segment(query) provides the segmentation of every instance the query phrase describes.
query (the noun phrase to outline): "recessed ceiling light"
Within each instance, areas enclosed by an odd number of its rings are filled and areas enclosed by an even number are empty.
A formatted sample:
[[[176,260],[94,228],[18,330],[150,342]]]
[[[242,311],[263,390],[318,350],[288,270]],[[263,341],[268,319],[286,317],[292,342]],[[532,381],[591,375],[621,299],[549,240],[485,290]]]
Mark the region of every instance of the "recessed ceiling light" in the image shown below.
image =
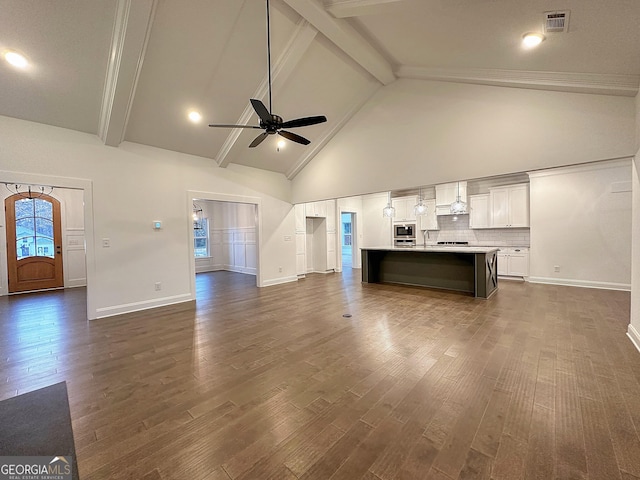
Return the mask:
[[[202,116],[199,112],[195,111],[190,111],[188,114],[188,119],[194,123],[198,123],[202,120]]]
[[[23,69],[28,66],[28,62],[26,58],[22,55],[14,51],[8,51],[4,53],[4,55],[6,61],[15,67]]]
[[[544,39],[545,41],[545,37],[542,33],[534,32],[530,32],[523,35],[523,45],[527,48],[532,48],[540,44]]]

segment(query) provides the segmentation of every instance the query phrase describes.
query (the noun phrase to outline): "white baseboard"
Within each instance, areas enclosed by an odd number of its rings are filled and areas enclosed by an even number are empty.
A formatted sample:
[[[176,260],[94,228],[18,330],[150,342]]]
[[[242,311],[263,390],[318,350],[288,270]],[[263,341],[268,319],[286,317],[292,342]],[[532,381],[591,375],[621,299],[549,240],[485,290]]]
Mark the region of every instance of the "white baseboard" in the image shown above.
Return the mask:
[[[631,285],[629,284],[607,282],[587,281],[583,280],[565,279],[542,277],[534,277],[532,276],[527,278],[530,283],[549,284],[567,286],[613,290],[627,291],[631,291]]]
[[[637,331],[633,325],[629,324],[628,329],[627,335],[638,351],[640,352],[640,333]]]
[[[265,287],[270,286],[287,283],[294,282],[298,281],[298,275],[293,275],[295,276],[291,276],[276,278],[264,281],[262,286]]]
[[[223,270],[223,266],[221,265],[210,265],[206,266],[199,266],[201,267],[196,266],[196,273],[203,273],[217,271]]]
[[[247,274],[256,275],[256,268],[245,267],[229,265],[224,265],[221,269],[232,272],[239,273]]]
[[[103,318],[128,313],[171,305],[191,301],[196,299],[191,297],[191,294],[187,293],[188,294],[183,294],[132,303],[100,308],[96,308],[96,318]]]

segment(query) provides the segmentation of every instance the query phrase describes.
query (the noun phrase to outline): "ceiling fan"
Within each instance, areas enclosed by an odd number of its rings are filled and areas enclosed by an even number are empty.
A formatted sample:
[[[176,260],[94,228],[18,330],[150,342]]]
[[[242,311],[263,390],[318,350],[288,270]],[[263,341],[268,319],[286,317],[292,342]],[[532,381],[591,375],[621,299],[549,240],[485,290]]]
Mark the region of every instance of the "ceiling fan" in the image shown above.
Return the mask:
[[[311,141],[301,136],[283,129],[302,127],[322,123],[327,121],[326,116],[317,116],[305,117],[292,120],[286,121],[281,117],[272,113],[271,59],[270,24],[270,19],[269,0],[266,0],[267,14],[267,36],[268,58],[268,79],[269,109],[267,109],[263,102],[257,99],[250,99],[250,103],[257,114],[259,118],[259,126],[249,125],[210,124],[209,127],[235,128],[242,128],[261,129],[265,131],[257,136],[248,147],[254,148],[264,141],[270,135],[277,134],[294,142],[304,145],[308,145]]]

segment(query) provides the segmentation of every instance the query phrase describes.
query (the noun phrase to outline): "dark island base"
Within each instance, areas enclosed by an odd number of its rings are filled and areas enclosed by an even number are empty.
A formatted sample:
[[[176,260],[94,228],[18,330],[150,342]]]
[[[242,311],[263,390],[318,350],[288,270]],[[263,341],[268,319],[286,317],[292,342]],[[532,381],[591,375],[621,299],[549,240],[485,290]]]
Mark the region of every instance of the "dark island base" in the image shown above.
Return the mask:
[[[488,298],[497,288],[497,252],[481,253],[447,252],[380,250],[370,250],[362,249],[362,280],[366,283],[389,283],[429,287],[467,293],[480,298]]]

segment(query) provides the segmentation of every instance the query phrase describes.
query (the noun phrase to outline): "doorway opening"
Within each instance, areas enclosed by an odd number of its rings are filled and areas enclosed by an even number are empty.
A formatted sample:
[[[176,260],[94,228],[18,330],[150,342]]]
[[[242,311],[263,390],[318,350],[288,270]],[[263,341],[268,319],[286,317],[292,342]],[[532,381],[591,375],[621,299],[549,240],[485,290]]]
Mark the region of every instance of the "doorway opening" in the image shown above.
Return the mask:
[[[353,256],[359,254],[356,245],[356,213],[352,212],[340,212],[340,234],[341,256],[342,270],[348,269],[357,268],[358,264],[358,259]]]
[[[191,299],[197,299],[197,292],[207,285],[214,285],[213,277],[230,279],[240,274],[243,278],[242,283],[250,282],[259,287],[262,286],[259,249],[260,229],[260,202],[258,198],[199,192],[189,192],[189,208],[191,244],[190,249],[190,263],[192,271]]]

